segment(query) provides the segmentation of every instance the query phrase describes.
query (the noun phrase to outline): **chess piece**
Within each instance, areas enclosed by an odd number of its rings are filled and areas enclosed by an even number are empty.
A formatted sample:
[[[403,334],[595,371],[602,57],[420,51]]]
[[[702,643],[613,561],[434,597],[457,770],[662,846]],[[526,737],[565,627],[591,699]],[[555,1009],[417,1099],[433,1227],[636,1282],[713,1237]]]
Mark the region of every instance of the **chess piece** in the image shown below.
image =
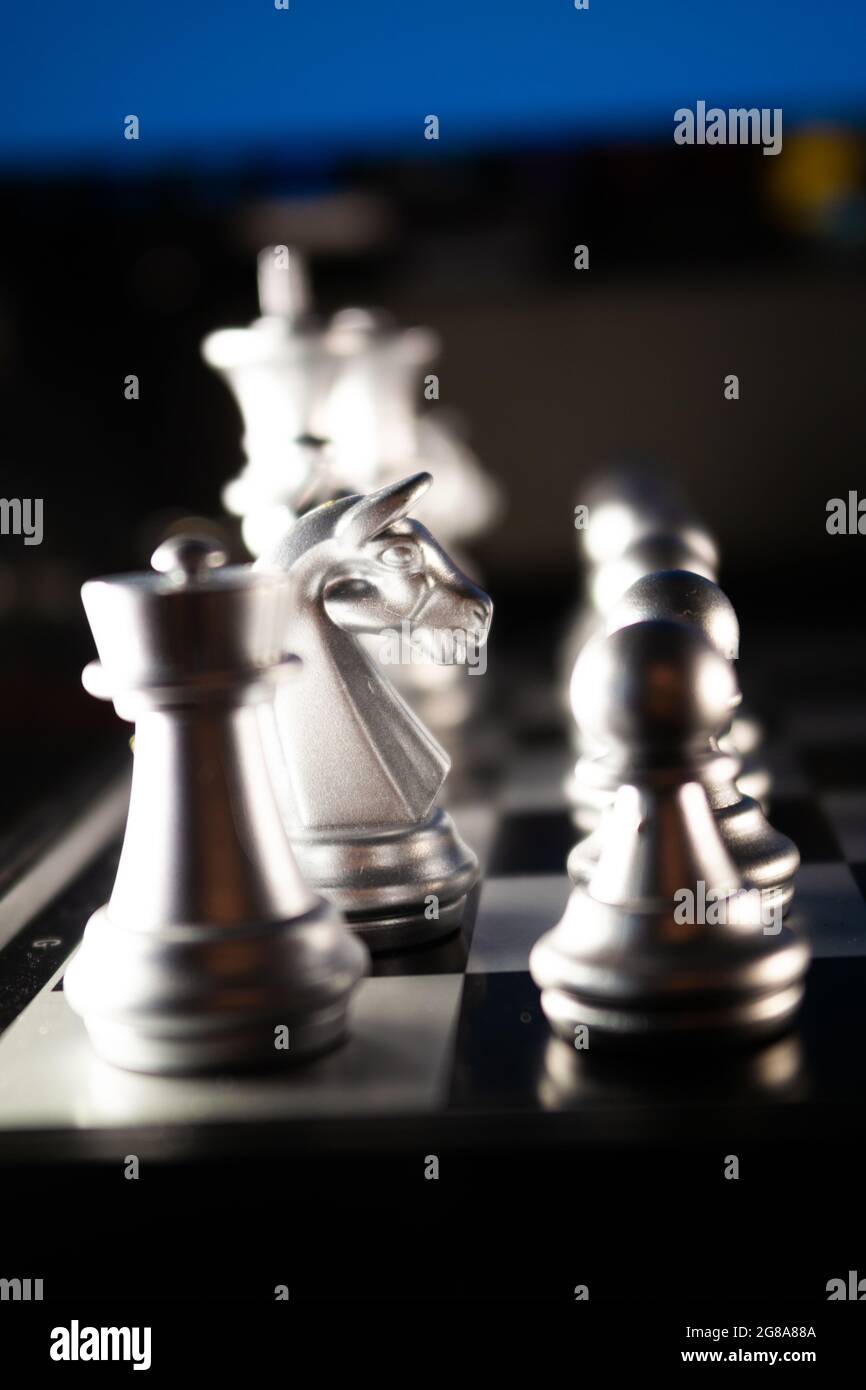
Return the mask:
[[[311,317],[306,269],[298,253],[278,246],[263,248],[258,261],[261,316],[248,327],[219,330],[208,335],[202,343],[203,359],[223,376],[235,397],[243,419],[246,462],[240,474],[225,487],[222,498],[228,512],[240,517],[243,539],[252,556],[258,555],[283,535],[298,513],[314,499],[330,495],[333,460],[325,442],[325,415],[328,398],[340,366],[324,329]]]
[[[787,910],[794,894],[794,878],[800,859],[795,845],[771,826],[758,803],[743,793],[738,784],[740,760],[730,747],[730,718],[722,736],[711,742],[700,760],[700,779],[706,789],[724,843],[746,887],[761,890],[767,910]],[[645,576],[632,585],[605,621],[608,635],[634,623],[658,619],[685,621],[699,629],[723,659],[735,661],[739,654],[739,626],[733,606],[717,585],[695,574],[678,571],[665,571]],[[568,860],[568,871],[575,883],[591,878],[605,836],[600,826],[575,846]],[[613,800],[618,786],[603,756],[581,760],[575,777]],[[573,687],[575,708],[581,708],[583,681],[592,677],[594,656],[588,647],[575,668]],[[731,719],[740,703],[740,692],[735,680],[731,703]]]
[[[438,485],[422,503],[420,516],[452,551],[490,526],[501,505],[501,495],[466,443],[448,423],[443,408],[418,412],[422,372],[433,364],[440,348],[437,335],[427,328],[399,328],[385,312],[356,308],[342,309],[323,325],[310,312],[309,284],[302,255],[284,247],[267,247],[259,255],[259,293],[262,317],[249,328],[214,332],[202,343],[203,356],[226,378],[237,399],[245,424],[246,466],[222,493],[227,510],[242,518],[242,539],[256,558],[275,546],[300,514],[332,498],[369,492],[422,470],[431,472]],[[424,660],[392,668],[391,678],[422,718],[452,743],[474,708],[478,687],[459,666]],[[373,637],[367,643],[374,653],[378,645]]]
[[[283,654],[291,586],[283,576],[221,565],[225,558],[207,540],[173,536],[152,557],[157,573],[124,575],[86,582],[81,593],[100,657],[85,672],[85,685],[136,725],[132,795],[123,847],[111,899],[92,916],[65,978],[66,999],[85,1022],[94,1047],[108,1062],[133,1070],[167,1073],[215,1070],[300,1059],[336,1043],[345,1032],[348,998],[366,969],[367,954],[334,910],[309,889],[293,857],[267,767],[262,731],[273,718],[274,690],[297,679],[297,661]]]
[[[620,554],[595,569],[590,579],[591,592],[599,627],[603,626],[604,620],[633,584],[646,575],[660,571],[687,571],[715,582],[718,574],[718,558],[708,534],[696,528],[688,527],[681,531],[671,531],[644,536],[629,546]]]
[[[697,520],[670,479],[649,464],[638,465],[614,464],[588,483],[580,498],[585,510],[584,523],[576,528],[578,554],[585,577],[586,600],[564,645],[566,690],[574,663],[585,642],[599,629],[600,621],[631,584],[643,574],[660,569],[686,569],[716,579],[719,560],[717,544]]]
[[[686,571],[717,582],[719,559],[717,544],[668,481],[650,469],[615,468],[588,489],[588,525],[577,532],[579,547],[586,569],[587,600],[563,647],[563,700],[567,707],[570,676],[581,650],[594,634],[605,630],[605,620],[632,586],[645,576],[660,571]],[[739,709],[722,741],[724,749],[743,760],[737,785],[766,809],[771,778],[758,752],[762,734],[756,721]],[[582,781],[580,763],[565,780],[565,792],[576,827],[588,833],[595,828],[609,798],[590,781]],[[579,730],[571,726],[576,755],[593,754]]]
[[[587,577],[591,601],[571,635],[566,651],[571,656],[572,670],[582,651],[593,637],[604,632],[605,618],[632,585],[644,575],[658,571],[685,570],[710,579],[715,578],[716,570],[712,541],[705,533],[689,529],[686,533],[651,534],[636,540],[621,553],[610,554],[604,563]],[[565,790],[575,824],[587,833],[594,829],[610,800],[609,791],[596,785],[588,764],[599,750],[589,743],[579,725],[572,727],[573,744],[578,757],[574,772],[566,779]]]
[[[427,530],[407,514],[431,483],[430,475],[420,474],[368,495],[339,499],[304,515],[257,567],[277,567],[292,577],[294,598],[287,629],[301,664],[300,679],[285,683],[275,702],[285,776],[283,810],[299,865],[315,889],[332,900],[366,941],[377,948],[409,944],[447,934],[459,926],[467,894],[477,878],[477,859],[456,833],[452,820],[434,804],[451,764],[445,752],[404,702],[388,678],[389,668],[417,652],[469,660],[486,640],[493,608],[489,598],[458,570]],[[372,659],[358,638],[371,632],[390,638],[391,662]]]
[[[421,374],[432,366],[439,351],[438,337],[427,328],[398,328],[385,314],[347,308],[333,316],[327,340],[342,363],[328,400],[326,427],[334,458],[333,481],[337,492],[364,493],[397,482],[410,473],[423,470],[432,474],[435,484],[418,506],[418,520],[427,525],[464,567],[459,548],[489,527],[500,508],[500,495],[468,446],[450,429],[439,405],[420,414]],[[481,687],[458,665],[419,660],[390,668],[390,679],[424,723],[455,748],[460,731],[472,714]],[[378,644],[374,637],[366,643],[375,654]]]
[[[658,570],[644,574],[635,580],[608,614],[603,625],[607,635],[634,623],[657,620],[687,621],[697,627],[719,654],[729,661],[738,661],[740,652],[740,633],[739,622],[733,605],[715,581],[698,573],[675,568]],[[739,705],[739,690],[734,695],[734,707]]]
[[[663,569],[684,569],[716,580],[720,555],[714,539],[699,522],[669,479],[648,464],[612,466],[588,484],[582,497],[586,514],[584,524],[576,529],[578,552],[584,574],[585,600],[565,639],[562,652],[562,694],[564,707],[569,708],[568,690],[573,666],[584,645],[601,628],[604,616],[641,575]],[[576,795],[576,818],[580,824],[580,789],[569,787]],[[590,824],[598,823],[596,809],[589,807]],[[577,740],[576,749],[581,752],[583,746]]]
[[[203,356],[226,380],[236,398],[244,423],[245,468],[223,491],[226,508],[241,518],[244,542],[255,557],[277,542],[299,513],[336,496],[370,491],[424,468],[438,480],[435,500],[427,499],[424,519],[451,542],[465,540],[487,528],[500,505],[499,493],[459,435],[431,413],[419,414],[420,372],[434,361],[440,347],[435,333],[425,328],[399,329],[385,313],[354,308],[339,311],[326,325],[312,315],[309,281],[303,257],[294,247],[264,247],[257,260],[261,316],[249,328],[220,330],[207,336],[202,345]],[[328,443],[327,450],[308,447],[315,441]]]
[[[626,626],[591,647],[580,692],[580,718],[601,747],[620,788],[603,821],[601,852],[590,882],[574,887],[561,921],[534,946],[529,965],[550,1024],[558,1035],[573,1044],[579,1025],[588,1025],[591,1047],[622,1041],[701,1037],[759,1038],[784,1027],[801,1000],[809,950],[777,914],[766,914],[760,892],[746,890],[726,849],[699,773],[707,745],[727,722],[736,687],[731,665],[690,623],[655,620]]]
[[[501,504],[498,492],[464,441],[442,420],[440,409],[418,413],[422,371],[432,366],[439,351],[438,337],[427,328],[398,329],[385,314],[359,309],[345,309],[336,314],[329,325],[328,342],[341,364],[328,400],[326,432],[332,444],[339,489],[358,494],[398,481],[413,471],[430,471],[436,485],[420,505],[418,518],[449,545],[461,545],[489,527]]]
[[[688,566],[663,565],[654,571],[647,570],[636,578],[611,607],[601,626],[609,633],[631,621],[682,617],[696,622],[721,653],[732,660],[739,660],[739,624],[733,607],[713,580],[715,575],[702,569],[689,571]],[[718,738],[720,750],[740,760],[736,786],[746,796],[757,802],[766,814],[771,779],[760,753],[762,731],[757,719],[743,711],[740,694],[729,728]],[[658,552],[639,547],[630,553],[635,569],[642,569],[644,561],[658,558]]]
[[[714,569],[718,566],[718,552],[713,540],[697,520],[670,479],[649,464],[613,465],[588,485],[583,498],[588,514],[587,524],[576,532],[584,567],[592,571],[619,560],[629,548],[651,538],[661,536],[678,536],[681,545]]]

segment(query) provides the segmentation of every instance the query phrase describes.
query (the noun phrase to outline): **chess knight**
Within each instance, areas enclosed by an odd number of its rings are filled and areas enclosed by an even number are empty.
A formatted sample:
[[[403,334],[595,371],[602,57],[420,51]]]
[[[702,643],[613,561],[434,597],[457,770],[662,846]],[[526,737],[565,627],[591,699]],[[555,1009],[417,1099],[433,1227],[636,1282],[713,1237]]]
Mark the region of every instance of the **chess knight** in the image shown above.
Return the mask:
[[[420,473],[368,495],[338,499],[304,515],[256,565],[256,570],[277,568],[292,576],[294,600],[286,631],[286,648],[301,660],[297,677],[281,686],[276,703],[278,746],[272,749],[272,762],[282,764],[275,777],[296,859],[307,880],[342,911],[356,931],[370,946],[390,948],[442,936],[459,926],[466,898],[478,875],[478,862],[436,800],[450,767],[449,757],[398,694],[383,667],[365,648],[361,636],[409,629],[422,643],[443,628],[466,633],[465,649],[475,649],[486,641],[492,614],[492,601],[458,569],[424,526],[407,515],[433,481],[428,473]]]

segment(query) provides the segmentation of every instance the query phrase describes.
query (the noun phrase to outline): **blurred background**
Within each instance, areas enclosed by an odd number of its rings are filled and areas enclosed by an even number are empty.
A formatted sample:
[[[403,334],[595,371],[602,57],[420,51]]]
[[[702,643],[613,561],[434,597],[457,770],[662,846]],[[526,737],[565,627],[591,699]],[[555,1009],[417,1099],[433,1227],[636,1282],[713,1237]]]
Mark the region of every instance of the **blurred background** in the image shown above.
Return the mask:
[[[31,792],[92,761],[115,716],[79,690],[79,668],[92,652],[77,592],[85,577],[144,565],[161,527],[189,513],[225,520],[220,491],[242,466],[241,420],[230,392],[200,356],[206,333],[256,318],[256,251],[269,242],[302,248],[309,262],[316,307],[326,314],[348,304],[383,306],[403,325],[430,324],[442,337],[439,410],[457,423],[507,503],[473,550],[498,607],[498,640],[507,642],[531,613],[563,621],[579,592],[573,514],[591,474],[624,454],[654,457],[684,489],[722,545],[723,583],[756,633],[769,625],[805,642],[810,623],[845,632],[860,616],[865,537],[826,534],[826,500],[866,486],[863,378],[866,342],[866,14],[860,4],[730,0],[725,6],[594,0],[579,12],[571,0],[440,0],[434,7],[394,0],[297,0],[235,4],[65,5],[52,1],[6,15],[0,100],[0,494],[44,499],[44,541],[37,547],[0,535],[0,610],[4,633],[0,706],[9,834]],[[675,109],[706,105],[783,108],[783,148],[678,146],[673,139]],[[740,399],[725,400],[724,378],[738,375]],[[575,246],[588,247],[589,269],[574,269]],[[139,400],[124,396],[128,374],[139,376]],[[139,139],[123,138],[129,115],[139,119]],[[431,114],[439,119],[439,139],[424,138]]]

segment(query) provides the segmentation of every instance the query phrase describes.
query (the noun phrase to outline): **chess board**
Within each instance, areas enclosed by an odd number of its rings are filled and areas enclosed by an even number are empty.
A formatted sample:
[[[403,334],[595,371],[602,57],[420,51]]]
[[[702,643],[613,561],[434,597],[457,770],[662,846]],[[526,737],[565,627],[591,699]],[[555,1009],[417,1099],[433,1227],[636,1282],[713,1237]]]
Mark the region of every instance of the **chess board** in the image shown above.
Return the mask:
[[[866,1077],[862,1016],[866,985],[866,709],[862,703],[863,658],[854,640],[829,635],[811,643],[809,663],[786,641],[751,643],[763,659],[746,667],[744,683],[768,724],[767,756],[774,783],[771,819],[800,846],[802,861],[792,918],[809,937],[814,958],[798,1028],[766,1048],[700,1062],[607,1065],[552,1039],[526,964],[532,944],[558,919],[570,890],[563,863],[575,836],[562,791],[571,756],[553,679],[490,666],[491,688],[503,694],[496,717],[464,732],[455,760],[449,807],[484,866],[461,932],[438,944],[379,956],[353,1002],[351,1035],[342,1046],[317,1060],[267,1076],[168,1079],[117,1072],[96,1059],[63,994],[63,973],[88,916],[109,895],[119,848],[115,840],[9,940],[0,956],[0,1156],[105,1158],[126,1150],[167,1160],[206,1149],[249,1156],[266,1146],[286,1151],[359,1152],[443,1141],[477,1152],[500,1142],[584,1149],[597,1145],[665,1145],[673,1132],[704,1140],[719,1131],[752,1139],[768,1132],[795,1141],[816,1132],[844,1140],[862,1128]]]

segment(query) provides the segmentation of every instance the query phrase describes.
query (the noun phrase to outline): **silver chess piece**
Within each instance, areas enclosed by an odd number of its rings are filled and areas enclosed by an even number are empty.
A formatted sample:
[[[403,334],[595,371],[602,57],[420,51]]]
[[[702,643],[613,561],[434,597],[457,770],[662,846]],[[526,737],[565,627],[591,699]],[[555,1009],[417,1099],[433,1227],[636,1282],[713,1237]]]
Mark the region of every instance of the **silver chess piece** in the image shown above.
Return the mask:
[[[620,788],[603,821],[601,852],[590,882],[574,887],[561,921],[534,946],[529,962],[549,1022],[558,1035],[573,1044],[580,1024],[589,1027],[590,1046],[628,1041],[670,1040],[678,1037],[756,1039],[784,1028],[799,1005],[809,957],[805,942],[775,914],[767,914],[760,892],[746,890],[723,840],[699,772],[706,746],[728,721],[736,687],[732,667],[695,625],[658,620],[628,625],[592,646],[583,684],[581,719],[605,753]]]
[[[327,402],[341,363],[329,344],[327,332],[312,318],[306,266],[298,253],[283,246],[264,247],[257,262],[261,316],[248,327],[217,330],[204,339],[201,352],[206,362],[218,371],[233,392],[243,420],[246,462],[240,474],[225,486],[223,500],[227,510],[240,518],[244,543],[254,557],[278,540],[305,505],[331,493],[333,459],[324,442]]]
[[[293,600],[285,631],[301,662],[300,679],[285,683],[275,702],[280,745],[273,758],[285,766],[283,808],[297,861],[310,883],[344,913],[357,932],[375,948],[410,944],[447,934],[459,926],[467,894],[477,878],[478,862],[436,800],[451,764],[448,756],[398,694],[388,676],[389,664],[371,657],[359,639],[370,633],[389,637],[393,664],[410,658],[414,650],[460,661],[486,641],[492,613],[492,601],[460,572],[424,526],[407,515],[432,482],[421,473],[368,495],[339,499],[302,516],[277,547],[257,561],[256,569],[277,567],[291,577]]]
[[[326,425],[334,462],[330,485],[336,492],[363,493],[396,482],[414,471],[430,472],[436,484],[419,503],[418,518],[444,543],[461,566],[467,567],[459,549],[489,527],[501,508],[501,495],[467,444],[450,425],[442,406],[420,410],[423,374],[429,373],[440,350],[439,337],[426,327],[402,328],[382,313],[350,307],[333,315],[327,338],[341,365],[328,400]],[[454,734],[470,716],[479,687],[460,666],[421,660],[391,669],[391,679],[426,724],[453,742]],[[376,638],[367,643],[376,652]]]
[[[450,545],[461,545],[489,527],[500,508],[499,492],[463,439],[440,418],[441,411],[419,411],[423,372],[433,366],[440,349],[438,336],[427,328],[399,328],[384,314],[360,309],[344,309],[332,317],[327,340],[341,364],[329,397],[326,430],[333,447],[336,475],[340,489],[356,494],[395,482],[415,471],[429,471],[436,485],[419,506],[419,519]]]
[[[714,812],[722,839],[747,889],[756,887],[763,895],[766,909],[787,911],[794,894],[794,878],[801,859],[794,843],[771,826],[758,802],[743,793],[738,781],[741,761],[731,747],[730,727],[741,700],[739,688],[734,680],[729,725],[718,738],[710,741],[696,765]],[[724,660],[735,661],[739,655],[739,625],[733,605],[717,585],[701,576],[681,571],[664,571],[646,576],[634,583],[606,619],[605,630],[608,635],[632,624],[660,619],[686,622],[698,628]],[[605,834],[600,826],[575,846],[568,860],[568,872],[575,882],[588,881],[598,860]],[[613,802],[618,785],[604,756],[580,759],[575,776],[584,784],[593,785],[600,799],[606,795]],[[584,702],[583,684],[593,676],[594,659],[590,643],[575,666],[573,689],[575,710],[580,711]]]
[[[301,513],[336,497],[370,492],[420,470],[430,472],[438,485],[422,502],[419,517],[452,551],[489,527],[501,508],[501,494],[442,408],[419,410],[423,373],[432,366],[439,352],[439,338],[430,328],[401,328],[383,311],[358,308],[340,309],[327,324],[313,318],[306,264],[296,248],[265,247],[259,257],[260,318],[249,328],[211,333],[201,347],[206,361],[220,371],[236,396],[244,420],[247,463],[241,473],[222,494],[227,509],[240,517],[244,543],[255,558],[272,548]],[[410,665],[394,667],[391,676],[421,717],[447,737],[470,715],[478,686],[458,667],[419,658]],[[376,652],[376,638],[367,643]]]
[[[602,629],[604,617],[641,575],[664,569],[684,569],[716,580],[720,555],[714,539],[691,512],[676,489],[662,473],[650,466],[612,466],[588,485],[583,496],[586,512],[585,524],[576,529],[577,548],[584,579],[584,602],[566,637],[562,650],[563,702],[568,705],[567,692],[574,664],[587,640]],[[580,812],[579,788],[570,789],[578,794],[576,809]],[[593,821],[597,818],[591,806],[587,811]],[[576,746],[580,751],[579,731],[576,731]]]
[[[643,576],[658,571],[684,570],[711,579],[715,579],[716,567],[708,547],[712,543],[707,536],[707,549],[694,547],[679,534],[673,532],[639,539],[586,577],[591,601],[572,633],[565,652],[572,662],[571,671],[590,640],[604,633],[606,615],[613,609],[632,585]],[[602,813],[610,801],[610,793],[597,785],[592,773],[592,759],[599,750],[593,746],[579,725],[572,725],[573,746],[579,757],[572,773],[566,778],[565,789],[575,824],[587,833],[597,826]]]
[[[602,621],[603,630],[609,633],[629,622],[663,618],[682,618],[697,623],[721,653],[734,661],[739,660],[740,630],[735,610],[718,585],[712,572],[689,570],[688,566],[662,566],[654,572],[648,570],[634,580]],[[753,800],[766,812],[771,779],[759,751],[763,732],[757,720],[743,710],[739,693],[730,725],[718,739],[718,748],[741,762],[736,785],[742,793]],[[635,552],[641,563],[648,557],[639,546]]]
[[[700,557],[714,569],[718,567],[718,551],[713,539],[690,510],[679,491],[666,476],[649,464],[638,465],[611,465],[589,485],[583,498],[588,511],[588,524],[576,531],[583,564],[590,570],[597,570],[620,559],[632,546],[658,536],[676,536],[683,547]]]
[[[66,999],[85,1022],[95,1050],[108,1061],[130,1070],[166,1073],[209,1071],[302,1059],[337,1042],[345,1031],[349,996],[367,968],[367,954],[330,905],[309,889],[292,854],[267,766],[263,733],[272,719],[274,690],[298,678],[297,661],[283,654],[292,587],[283,575],[223,566],[225,557],[206,539],[179,536],[163,543],[152,558],[156,573],[123,575],[86,582],[81,593],[100,657],[84,673],[90,692],[113,700],[119,716],[136,724],[131,802],[119,867],[109,902],[90,918],[81,946],[65,976]]]
[[[278,540],[299,513],[338,495],[370,491],[422,469],[432,473],[439,486],[425,504],[423,519],[451,543],[467,539],[488,527],[500,506],[500,494],[461,437],[431,413],[418,411],[422,371],[434,363],[440,347],[437,335],[427,328],[398,328],[384,312],[357,308],[341,309],[327,324],[314,317],[306,261],[294,247],[268,246],[258,254],[259,317],[250,327],[219,330],[207,336],[202,345],[203,358],[223,376],[236,398],[244,423],[245,468],[223,491],[226,509],[242,518],[242,535],[251,555],[258,556]],[[329,447],[317,452],[304,446],[310,440],[326,441]]]
[[[719,555],[715,540],[688,507],[679,493],[661,474],[646,468],[614,468],[588,489],[588,525],[577,532],[579,550],[585,567],[586,601],[563,647],[564,700],[574,665],[584,645],[594,635],[605,630],[606,620],[632,586],[645,576],[661,571],[687,571],[709,581],[718,581]],[[758,749],[763,735],[757,722],[740,708],[722,741],[723,749],[743,760],[737,785],[766,809],[771,781]],[[591,782],[583,783],[577,769],[565,780],[565,792],[577,827],[587,832],[595,828],[608,800]],[[578,728],[571,727],[576,754],[592,753]]]

